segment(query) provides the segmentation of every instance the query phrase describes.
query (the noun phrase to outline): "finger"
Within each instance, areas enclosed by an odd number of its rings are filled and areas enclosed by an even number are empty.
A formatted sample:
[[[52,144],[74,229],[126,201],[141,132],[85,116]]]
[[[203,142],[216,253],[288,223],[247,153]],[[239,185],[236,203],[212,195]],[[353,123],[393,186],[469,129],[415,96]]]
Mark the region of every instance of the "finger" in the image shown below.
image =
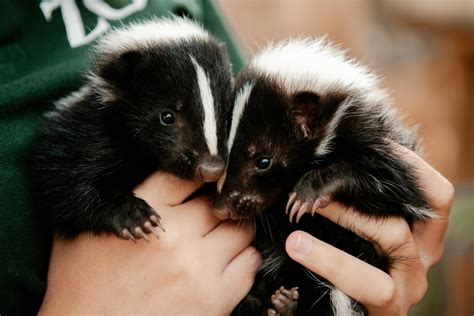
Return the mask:
[[[418,279],[422,280],[427,270],[421,265],[419,249],[408,224],[404,219],[390,218],[392,219],[378,219],[362,215],[350,209],[348,210],[334,203],[332,206],[322,210],[324,216],[364,238],[379,246],[382,252],[389,256],[392,262],[391,263],[390,275],[395,281],[397,288],[407,288],[404,285],[400,287],[400,285]],[[418,287],[418,284],[410,284],[409,288]],[[409,278],[405,280],[407,276],[413,276],[413,278]]]
[[[429,268],[441,259],[444,251],[444,239],[448,226],[448,219],[436,219],[423,222],[418,222],[413,225],[413,231],[414,239],[418,245],[420,256],[426,267]]]
[[[239,253],[244,249],[248,247],[253,240],[254,234],[248,225],[242,226],[237,225],[235,222],[223,222],[203,238],[203,240],[210,252],[208,253],[218,253],[219,255],[216,259],[216,264],[223,268]]]
[[[430,205],[437,213],[438,217],[447,218],[450,210],[454,195],[454,186],[442,175],[440,173],[414,152],[400,145],[395,144],[395,151],[406,161],[415,167],[420,180],[420,184],[424,190],[425,195]]]
[[[174,206],[181,203],[201,186],[202,182],[182,180],[170,174],[162,172],[156,172],[151,175],[135,188],[134,193],[139,197],[143,199],[154,208],[158,208],[163,205]]]
[[[359,213],[350,208],[346,208],[337,203],[332,203],[325,208],[318,210],[318,214],[322,215],[337,224],[355,233],[365,239],[376,243],[383,250],[391,250],[395,247],[399,246],[399,250],[405,250],[405,246],[415,246],[413,236],[409,226],[403,218],[383,218],[383,219],[367,216]]]
[[[420,184],[431,207],[436,214],[436,218],[422,222],[418,222],[413,225],[413,234],[420,250],[420,254],[423,256],[427,266],[431,266],[441,258],[443,252],[444,238],[447,230],[451,208],[454,197],[454,187],[448,180],[415,153],[402,146],[397,145],[396,149],[400,154],[400,156],[416,168],[420,180]]]
[[[410,260],[405,260],[398,265],[396,265],[390,269],[390,274],[400,292],[404,298],[404,305],[411,306],[417,304],[425,295],[428,287],[427,280],[427,270],[422,262],[418,259],[413,258]]]
[[[261,266],[262,262],[261,256],[255,248],[251,247],[247,247],[230,261],[224,269],[222,273],[225,282],[225,291],[222,292],[234,301],[230,305],[234,307],[245,297],[250,290],[254,282],[256,273]]]
[[[306,267],[310,270],[331,282],[334,286],[353,298],[359,301],[366,306],[384,306],[394,299],[396,295],[395,283],[389,275],[378,269],[330,245],[325,243],[302,231],[296,231],[289,236],[286,242],[286,250],[290,257]],[[360,284],[364,284],[363,288]]]

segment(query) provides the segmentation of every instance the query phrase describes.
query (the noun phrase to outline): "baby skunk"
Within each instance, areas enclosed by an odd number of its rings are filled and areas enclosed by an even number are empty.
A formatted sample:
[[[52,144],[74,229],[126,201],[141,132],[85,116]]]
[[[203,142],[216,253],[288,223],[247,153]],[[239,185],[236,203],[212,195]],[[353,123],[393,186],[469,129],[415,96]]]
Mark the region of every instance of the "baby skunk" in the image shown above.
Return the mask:
[[[251,220],[257,216],[262,218],[257,229],[256,246],[264,256],[264,265],[250,294],[233,313],[237,315],[261,315],[269,305],[268,315],[356,315],[364,312],[363,308],[327,282],[289,259],[284,250],[285,239],[293,230],[301,229],[387,272],[393,258],[377,249],[368,241],[318,215],[302,220],[300,224],[290,223],[296,215],[296,223],[305,212],[314,212],[334,200],[347,207],[352,207],[363,214],[384,218],[392,216],[403,217],[409,222],[431,218],[432,214],[417,180],[414,168],[396,154],[393,147],[394,142],[415,151],[419,151],[415,133],[401,123],[386,94],[378,85],[377,78],[367,69],[346,57],[344,53],[322,39],[312,40],[291,40],[270,46],[257,55],[236,79],[236,95],[228,143],[229,159],[225,177],[219,182],[220,194],[215,197],[216,214],[221,218]],[[283,212],[285,206],[290,212],[290,222]],[[281,288],[271,295],[281,285],[292,290]],[[299,294],[298,307],[295,301]]]
[[[71,239],[82,232],[111,233],[126,239],[149,238],[145,235],[152,232],[158,237],[157,227],[162,229],[159,214],[144,201],[133,194],[132,190],[152,172],[158,170],[166,171],[184,179],[197,179],[207,182],[215,181],[224,173],[227,156],[226,144],[228,127],[226,117],[230,116],[233,84],[230,62],[224,45],[195,23],[187,19],[175,18],[171,19],[154,19],[112,31],[98,42],[92,68],[82,89],[56,102],[56,109],[49,113],[41,127],[33,151],[32,183],[39,207],[47,213],[57,234]]]

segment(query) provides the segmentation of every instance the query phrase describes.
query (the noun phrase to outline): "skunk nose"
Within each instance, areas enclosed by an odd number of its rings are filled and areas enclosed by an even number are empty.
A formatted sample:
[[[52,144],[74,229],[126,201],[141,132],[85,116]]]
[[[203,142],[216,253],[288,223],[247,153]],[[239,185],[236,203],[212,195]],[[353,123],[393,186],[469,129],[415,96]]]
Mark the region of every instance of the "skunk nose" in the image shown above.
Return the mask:
[[[225,162],[223,158],[217,157],[209,157],[209,158],[202,160],[197,167],[197,174],[200,179],[205,182],[214,182],[218,180],[223,174],[225,169]]]
[[[232,217],[232,211],[231,213],[230,209],[214,209],[214,213],[217,218],[221,220],[225,220],[233,218]]]

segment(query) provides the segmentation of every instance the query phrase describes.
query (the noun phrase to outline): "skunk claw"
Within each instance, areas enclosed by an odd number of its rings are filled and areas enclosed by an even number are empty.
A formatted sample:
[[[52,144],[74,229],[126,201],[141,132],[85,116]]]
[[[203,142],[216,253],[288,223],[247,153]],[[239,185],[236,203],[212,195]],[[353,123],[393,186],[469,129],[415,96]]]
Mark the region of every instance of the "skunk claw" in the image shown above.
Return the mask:
[[[304,202],[299,209],[297,213],[296,219],[296,223],[299,223],[299,221],[301,218],[306,212],[308,208],[309,204],[308,202]]]
[[[147,231],[147,232],[152,233],[157,239],[161,239],[160,238],[158,231],[153,226],[150,221],[146,221],[144,225],[144,226]]]
[[[162,218],[157,214],[155,215],[150,216],[150,219],[153,224],[157,227],[164,232],[165,232],[165,230],[161,223],[160,219]]]
[[[306,197],[303,193],[303,197],[296,192],[289,193],[289,198],[286,207],[285,213],[288,214],[289,212],[289,219],[291,224],[296,214],[295,222],[298,223],[303,215],[307,212],[311,212],[312,216],[316,213],[319,208],[323,208],[327,206],[331,202],[331,198],[327,195],[323,195],[315,199]]]
[[[158,226],[158,225],[160,222],[160,218],[156,215],[151,215],[150,217],[150,221],[155,225],[153,226]]]
[[[149,242],[149,240],[147,236],[142,229],[142,228],[137,226],[134,230],[135,234],[142,238],[146,241]]]
[[[293,204],[297,196],[297,193],[296,192],[292,192],[289,197],[289,199],[286,206],[286,210],[285,213],[288,214],[289,207]]]
[[[293,219],[293,218],[295,214],[298,210],[300,207],[301,203],[298,199],[293,205],[292,209],[291,209],[289,217],[290,223],[292,223]]]
[[[328,206],[331,200],[328,196],[322,196],[316,199],[315,200],[312,206],[311,211],[312,216],[314,216],[314,215],[319,208],[324,208]]]
[[[319,209],[320,208],[324,208],[328,206],[331,201],[330,197],[326,195],[324,195],[316,199],[320,201],[319,203],[320,203]]]
[[[136,243],[136,239],[131,232],[127,229],[123,229],[122,231],[122,235],[124,239],[129,239],[133,241],[135,243]]]
[[[311,209],[311,213],[313,217],[314,215],[319,207],[320,207],[320,200],[318,199],[316,199],[313,204]]]
[[[158,222],[157,227],[158,225],[158,227],[162,232],[166,232],[166,231],[162,225],[161,222]]]

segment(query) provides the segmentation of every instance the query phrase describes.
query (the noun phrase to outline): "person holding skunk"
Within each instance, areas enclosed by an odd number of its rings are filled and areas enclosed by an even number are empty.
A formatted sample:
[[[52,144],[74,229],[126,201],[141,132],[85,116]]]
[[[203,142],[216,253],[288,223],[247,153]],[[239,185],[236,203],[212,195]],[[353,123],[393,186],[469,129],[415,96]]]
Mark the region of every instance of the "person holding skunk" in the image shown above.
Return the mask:
[[[2,269],[0,276],[0,313],[34,314],[41,304],[40,315],[86,314],[215,315],[229,314],[249,290],[261,262],[260,255],[250,246],[253,232],[229,223],[215,227],[220,222],[213,215],[210,201],[203,197],[188,198],[201,186],[201,182],[186,181],[161,173],[151,174],[134,192],[151,206],[160,208],[163,225],[168,229],[159,239],[147,243],[141,240],[134,244],[111,235],[97,238],[84,234],[73,240],[53,239],[46,293],[42,301],[51,236],[39,227],[40,221],[25,201],[25,170],[17,165],[23,162],[23,152],[28,146],[41,109],[38,104],[59,96],[77,83],[76,69],[80,63],[79,50],[68,63],[59,54],[71,48],[52,38],[64,37],[62,24],[48,25],[36,4],[34,10],[29,10],[33,4],[6,3],[1,5],[6,18],[14,17],[12,25],[5,23],[6,30],[0,37],[9,45],[17,36],[34,33],[38,42],[31,46],[34,53],[21,54],[21,67],[12,69],[11,49],[5,50],[6,71],[2,73],[2,108],[8,114],[0,120],[5,127],[15,131],[15,141],[5,138],[0,164],[4,175],[0,188],[3,220],[1,229]],[[292,258],[329,280],[351,296],[359,299],[373,315],[402,315],[422,297],[426,288],[426,270],[441,257],[448,216],[453,197],[451,184],[419,157],[410,152],[403,152],[402,156],[413,161],[423,173],[422,177],[431,205],[447,221],[428,222],[410,231],[404,222],[386,223],[376,228],[383,232],[376,238],[384,248],[409,241],[410,247],[402,250],[420,258],[412,268],[390,275],[377,271],[354,258],[328,246],[299,231],[287,238],[287,250]],[[322,214],[344,226],[349,225],[361,235],[374,233],[375,225],[362,225],[353,214],[347,214],[335,205],[330,205]],[[48,52],[52,57],[40,72],[34,72],[39,66],[28,68],[25,61],[38,62],[28,57],[39,55],[45,39],[49,40]],[[45,3],[41,9],[52,17],[52,4]],[[14,12],[18,6],[24,12]]]
[[[170,229],[157,240],[151,240],[149,244],[142,242],[135,244],[124,242],[111,236],[99,238],[83,236],[71,241],[58,239],[54,241],[48,280],[48,287],[40,314],[100,314],[133,313],[172,315],[182,314],[203,315],[228,315],[250,288],[261,261],[259,254],[251,246],[252,232],[239,230],[236,226],[229,224],[224,232],[211,231],[207,237],[217,237],[214,242],[200,248],[196,240],[217,225],[218,219],[213,216],[209,200],[201,197],[182,203],[200,186],[200,182],[190,182],[160,174],[153,174],[137,190],[137,194],[151,205],[165,204],[170,209],[162,214],[162,222]],[[402,244],[408,245],[399,249],[400,255],[416,259],[409,262],[410,268],[397,271],[394,275],[387,274],[365,263],[302,232],[295,232],[287,239],[286,250],[292,258],[328,280],[350,296],[358,299],[367,309],[370,315],[406,315],[409,308],[421,300],[427,289],[426,274],[429,268],[441,258],[453,194],[452,185],[441,175],[413,152],[401,148],[400,155],[418,168],[431,206],[443,220],[433,220],[414,225],[412,231],[404,220],[380,222],[363,220],[356,214],[332,204],[319,212],[336,223],[354,230],[359,234],[372,236],[386,249]],[[235,242],[235,249],[226,256],[221,255],[222,244],[216,240],[225,241],[224,248],[229,248],[229,238]],[[196,232],[195,236],[189,236],[189,230]],[[92,264],[88,258],[95,258]]]

